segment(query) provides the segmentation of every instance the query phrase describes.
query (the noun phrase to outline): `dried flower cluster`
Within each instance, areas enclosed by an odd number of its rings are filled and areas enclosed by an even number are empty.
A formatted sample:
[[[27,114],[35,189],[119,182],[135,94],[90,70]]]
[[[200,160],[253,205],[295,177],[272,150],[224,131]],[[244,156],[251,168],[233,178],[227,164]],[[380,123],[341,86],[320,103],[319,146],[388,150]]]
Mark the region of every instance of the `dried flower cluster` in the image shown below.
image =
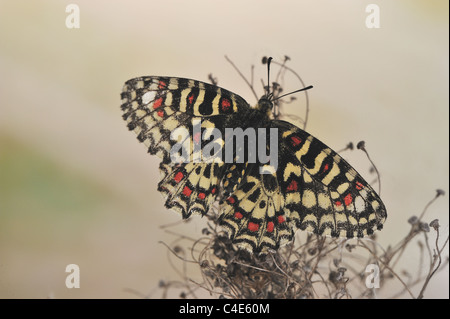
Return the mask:
[[[408,221],[411,225],[410,230],[400,242],[385,250],[380,247],[375,238],[345,240],[328,238],[310,234],[300,233],[295,242],[282,248],[276,252],[261,256],[252,255],[244,251],[237,251],[229,239],[220,232],[216,222],[217,215],[210,216],[207,227],[203,229],[203,237],[195,241],[187,237],[179,238],[187,243],[187,247],[181,247],[180,242],[174,247],[168,247],[170,253],[179,258],[182,265],[181,280],[170,282],[160,282],[164,297],[171,290],[181,290],[180,298],[196,298],[200,294],[203,298],[205,290],[212,298],[277,298],[375,298],[379,296],[386,298],[406,297],[422,298],[429,282],[436,272],[448,266],[448,256],[444,258],[441,254],[448,243],[448,237],[440,244],[440,228],[438,220],[434,220],[429,223],[423,221],[425,209],[420,217],[413,216]],[[426,274],[418,273],[415,277],[405,270],[397,270],[399,261],[407,248],[415,244],[417,255],[418,266],[427,268]],[[198,282],[191,279],[186,265],[192,263],[200,270],[202,281]],[[426,207],[444,193],[439,190],[436,196]],[[420,287],[419,294],[412,292],[414,286]],[[429,256],[428,267],[426,261]]]

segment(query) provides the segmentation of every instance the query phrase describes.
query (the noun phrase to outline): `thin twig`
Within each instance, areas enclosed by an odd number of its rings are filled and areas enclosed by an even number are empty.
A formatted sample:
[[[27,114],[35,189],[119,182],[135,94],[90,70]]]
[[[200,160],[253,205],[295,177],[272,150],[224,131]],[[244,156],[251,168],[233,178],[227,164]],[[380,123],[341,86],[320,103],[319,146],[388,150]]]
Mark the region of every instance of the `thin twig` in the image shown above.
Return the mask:
[[[360,149],[365,152],[366,155],[372,166],[375,170],[377,175],[378,185],[379,186],[378,195],[381,196],[381,181],[380,174],[377,167],[370,157],[368,152],[365,147],[365,143],[364,141],[360,141],[357,145],[357,148]]]
[[[257,101],[259,100],[259,99],[253,87],[253,86],[240,71],[232,61],[225,55],[225,59],[229,62],[238,73],[241,77],[247,84],[250,88],[254,95]],[[252,80],[253,82],[253,79]]]
[[[374,255],[370,249],[362,242],[360,242],[373,256],[378,262],[379,262],[395,276],[402,284],[406,290],[414,300],[415,298],[415,297],[412,293],[408,287],[408,286],[394,270],[386,263],[381,260],[378,256]]]

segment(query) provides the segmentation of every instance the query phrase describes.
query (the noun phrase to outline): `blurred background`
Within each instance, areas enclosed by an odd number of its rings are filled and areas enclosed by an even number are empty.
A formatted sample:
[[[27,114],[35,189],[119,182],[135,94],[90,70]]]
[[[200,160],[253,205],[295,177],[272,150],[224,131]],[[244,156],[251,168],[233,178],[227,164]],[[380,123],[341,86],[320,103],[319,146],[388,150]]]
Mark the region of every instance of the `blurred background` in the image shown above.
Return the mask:
[[[159,241],[171,244],[177,237],[165,232],[159,226],[178,221],[180,216],[164,208],[162,198],[156,189],[159,180],[158,159],[147,154],[145,149],[127,129],[119,108],[122,85],[127,79],[144,75],[168,75],[207,81],[209,72],[218,78],[219,85],[242,96],[251,104],[257,103],[250,90],[223,56],[227,55],[249,78],[251,65],[255,65],[255,89],[262,96],[261,79],[266,79],[266,67],[259,62],[264,55],[281,62],[286,54],[291,58],[289,64],[313,90],[309,91],[310,109],[307,131],[335,150],[340,150],[348,143],[363,140],[381,175],[381,195],[388,210],[388,220],[378,239],[385,248],[400,241],[410,229],[406,219],[420,213],[438,188],[449,191],[449,102],[448,2],[439,0],[359,1],[236,1],[179,0],[159,1],[55,1],[16,1],[0,0],[0,298],[136,298],[132,290],[153,297],[160,297],[157,288],[160,281],[176,280],[178,275],[168,264],[167,249]],[[440,219],[442,238],[448,235],[449,205],[447,194],[428,209],[425,220]],[[449,298],[448,267],[431,280],[425,298]],[[364,152],[355,151],[342,154],[368,181],[375,180]],[[81,272],[81,289],[68,289],[65,285],[67,264],[78,264]],[[79,6],[81,27],[71,29],[66,26],[66,6],[73,3]],[[200,236],[204,221],[197,217],[176,231],[193,238]],[[380,10],[380,28],[368,28],[366,6],[376,3]],[[285,107],[283,112],[304,116],[304,100],[301,94],[295,103]],[[294,78],[284,85],[286,90],[301,88],[300,83]],[[417,255],[404,255],[405,264],[418,265]]]

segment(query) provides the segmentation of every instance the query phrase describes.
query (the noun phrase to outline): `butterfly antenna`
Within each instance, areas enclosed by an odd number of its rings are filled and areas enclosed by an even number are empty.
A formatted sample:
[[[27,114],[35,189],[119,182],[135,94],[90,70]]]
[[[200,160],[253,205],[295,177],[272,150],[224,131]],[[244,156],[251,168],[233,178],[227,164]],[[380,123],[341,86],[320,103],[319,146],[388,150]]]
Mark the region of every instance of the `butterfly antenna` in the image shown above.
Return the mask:
[[[291,94],[297,93],[299,92],[308,90],[313,88],[313,86],[311,85],[309,86],[295,91],[279,96],[272,101],[275,101],[281,98]]]
[[[271,61],[274,59],[271,57],[269,57],[267,61],[267,66],[268,74],[267,93],[267,97],[270,97],[270,67]]]

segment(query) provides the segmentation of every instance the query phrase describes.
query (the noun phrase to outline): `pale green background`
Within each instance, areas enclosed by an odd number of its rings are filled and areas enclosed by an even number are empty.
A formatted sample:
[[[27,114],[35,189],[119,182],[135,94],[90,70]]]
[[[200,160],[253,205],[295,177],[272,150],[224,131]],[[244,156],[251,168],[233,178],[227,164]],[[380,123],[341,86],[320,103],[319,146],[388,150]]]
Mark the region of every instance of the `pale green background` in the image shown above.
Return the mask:
[[[260,83],[266,71],[259,61],[264,54],[279,60],[286,54],[293,58],[289,65],[316,88],[310,91],[311,109],[308,131],[338,151],[350,141],[364,140],[382,175],[382,196],[389,214],[384,230],[378,235],[383,246],[399,241],[408,230],[407,218],[419,214],[438,188],[449,191],[448,53],[448,1],[312,1],[2,1],[0,9],[0,298],[118,298],[137,297],[123,289],[131,288],[154,297],[160,296],[155,290],[160,280],[178,279],[166,260],[166,248],[157,241],[171,242],[175,237],[165,234],[158,226],[179,220],[179,216],[166,210],[156,188],[159,178],[158,159],[147,155],[145,149],[126,128],[121,116],[119,94],[126,79],[142,75],[167,75],[206,80],[210,71],[218,78],[220,85],[243,96],[252,104],[256,102],[250,91],[224,58],[226,53],[248,76],[251,64],[255,64],[256,89],[262,94]],[[447,196],[430,207],[426,220],[440,219],[443,234],[447,235],[449,209]],[[447,268],[431,281],[426,298],[449,298]],[[81,266],[81,289],[65,288],[65,266],[72,263]],[[363,153],[355,151],[343,155],[368,180],[374,179],[368,172],[369,165]],[[66,29],[66,5],[73,2],[79,5],[81,12],[81,29]],[[370,3],[379,4],[381,11],[381,29],[367,29],[365,6]],[[196,217],[193,222],[178,231],[197,238],[203,226]],[[301,116],[303,107],[300,103],[284,111]],[[404,255],[405,264],[417,265],[417,255]],[[286,89],[299,89],[299,83],[292,78]]]

